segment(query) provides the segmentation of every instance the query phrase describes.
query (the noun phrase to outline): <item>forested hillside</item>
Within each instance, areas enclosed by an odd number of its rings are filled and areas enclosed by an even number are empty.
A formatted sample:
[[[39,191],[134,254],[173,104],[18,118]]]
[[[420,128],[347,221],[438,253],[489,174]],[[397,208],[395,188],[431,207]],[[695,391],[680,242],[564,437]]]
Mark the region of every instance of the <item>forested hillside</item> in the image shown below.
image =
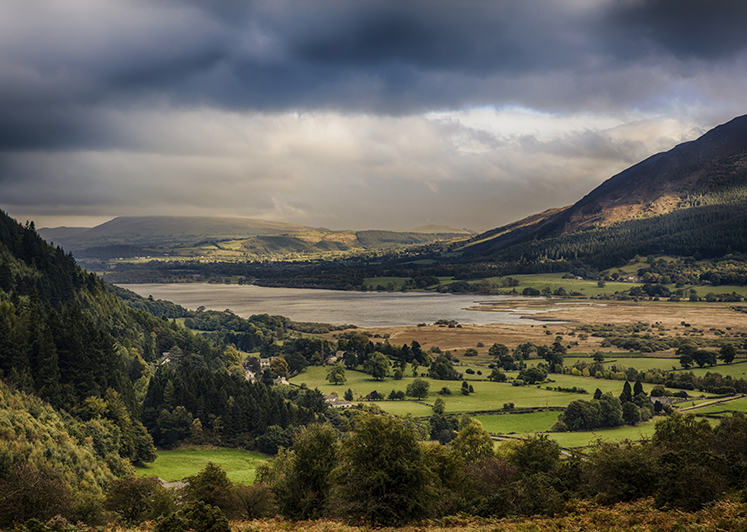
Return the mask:
[[[733,252],[746,252],[747,246],[739,228],[744,227],[743,213],[747,204],[747,116],[742,116],[715,128],[696,140],[679,145],[667,152],[657,154],[610,178],[572,206],[496,230],[472,238],[462,250],[470,256],[481,255],[510,260],[518,256],[526,256],[528,261],[543,256],[574,258],[589,258],[600,254],[609,262],[632,258],[636,254],[674,254],[684,256],[717,257]]]
[[[324,409],[324,402],[310,392],[290,397],[260,382],[247,382],[237,350],[216,337],[216,344],[164,317],[156,317],[148,310],[158,310],[153,303],[127,306],[103,281],[79,268],[70,254],[44,243],[30,223],[23,227],[0,211],[0,379],[0,414],[4,419],[0,433],[0,497],[6,510],[0,511],[0,528],[31,517],[48,518],[58,514],[94,522],[103,515],[103,494],[112,478],[130,475],[134,464],[152,461],[156,455],[154,443],[167,447],[186,438],[225,445],[256,448],[258,438],[270,429],[281,432],[281,442],[287,442],[293,427],[316,420],[316,414]],[[232,333],[234,341],[261,347],[284,335],[284,320],[259,316],[255,322]],[[160,315],[180,312],[176,306],[160,302],[168,308]],[[12,508],[6,506],[9,500],[18,501]],[[164,352],[172,362],[163,363]],[[36,485],[43,493],[32,494]]]

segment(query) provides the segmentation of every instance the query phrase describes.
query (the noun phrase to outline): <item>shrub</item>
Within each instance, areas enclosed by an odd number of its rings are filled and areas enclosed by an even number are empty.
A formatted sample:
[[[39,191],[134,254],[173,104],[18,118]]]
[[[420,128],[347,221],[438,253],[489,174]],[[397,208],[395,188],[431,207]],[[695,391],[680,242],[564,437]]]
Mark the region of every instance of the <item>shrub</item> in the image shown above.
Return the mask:
[[[263,483],[259,483],[252,485],[236,485],[235,492],[239,501],[240,509],[243,518],[248,519],[260,519],[274,516],[277,512],[277,506],[275,502],[273,493],[267,485]]]
[[[197,501],[186,505],[177,512],[161,520],[154,528],[154,532],[182,532],[187,530],[191,530],[195,532],[230,532],[230,527],[226,518],[219,508],[212,506],[201,501]]]
[[[239,501],[234,491],[233,483],[228,478],[224,470],[219,466],[209,461],[204,469],[195,476],[187,477],[188,485],[185,491],[185,500],[192,502],[201,502],[213,507],[217,507],[227,515],[233,516],[237,514],[239,510]]]
[[[23,522],[35,517],[45,521],[57,515],[71,517],[73,502],[73,491],[57,471],[48,468],[38,467],[23,463],[16,463],[10,469],[10,473],[0,484],[0,527],[7,528],[15,522]]]
[[[134,476],[123,479],[112,481],[104,503],[104,508],[109,511],[115,512],[124,523],[129,525],[141,523],[146,520],[154,520],[172,513],[175,509],[175,502],[170,492],[162,486],[156,477],[143,478]]]

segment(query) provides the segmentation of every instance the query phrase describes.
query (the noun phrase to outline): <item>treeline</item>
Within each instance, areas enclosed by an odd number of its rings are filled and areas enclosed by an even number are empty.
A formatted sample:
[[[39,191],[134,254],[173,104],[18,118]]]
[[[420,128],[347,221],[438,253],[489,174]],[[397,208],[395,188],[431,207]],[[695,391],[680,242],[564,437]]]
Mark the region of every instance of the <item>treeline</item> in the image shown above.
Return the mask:
[[[202,473],[190,478],[190,485],[178,495],[180,502],[171,507],[146,503],[157,500],[156,491],[141,490],[135,499],[109,497],[111,507],[120,517],[130,516],[130,524],[149,518],[160,519],[154,530],[164,531],[196,527],[198,522],[221,523],[215,530],[228,530],[227,518],[264,518],[279,514],[291,520],[334,518],[369,526],[404,526],[455,515],[497,518],[538,515],[557,515],[578,511],[578,506],[591,498],[605,505],[651,498],[657,508],[695,511],[731,494],[739,498],[747,486],[747,419],[741,412],[724,419],[713,429],[707,420],[698,421],[694,416],[675,414],[658,422],[652,440],[640,443],[597,443],[583,454],[563,458],[558,445],[544,435],[501,443],[497,448],[480,423],[465,416],[457,421],[458,433],[447,446],[422,440],[426,428],[413,420],[381,415],[356,409],[345,411],[349,430],[342,434],[330,424],[313,424],[298,432],[289,448],[281,450],[277,457],[259,468],[256,483],[250,487],[233,485],[219,468],[211,464]]]
[[[73,299],[77,289],[86,285],[90,286],[96,282],[95,275],[86,273],[78,268],[71,254],[65,254],[61,248],[48,245],[36,232],[33,222],[27,222],[25,226],[21,226],[4,212],[0,210],[0,289],[7,293],[14,291],[21,296],[35,292],[41,300],[55,305]]]
[[[187,363],[178,365],[174,368],[170,365],[161,366],[151,380],[145,400],[142,406],[142,420],[158,446],[170,448],[186,441],[197,444],[210,444],[261,450],[274,454],[279,446],[287,446],[295,430],[304,425],[318,420],[328,408],[320,391],[295,388],[284,390],[259,383],[248,382],[242,373],[232,374],[200,368]]]
[[[720,338],[708,338],[699,336],[705,331],[693,328],[687,322],[682,322],[683,331],[682,335],[676,336],[667,335],[665,327],[657,323],[651,324],[638,322],[625,325],[582,325],[576,328],[573,334],[586,335],[603,338],[600,347],[609,347],[613,346],[643,353],[649,353],[668,350],[674,348],[678,349],[692,346],[693,350],[710,347],[718,349],[720,359],[720,351],[729,346],[734,349],[747,349],[747,340],[739,333],[730,334],[725,330],[714,330]],[[734,357],[724,360],[729,364]],[[698,364],[702,367],[706,364]]]
[[[447,445],[419,442],[423,430],[405,420],[350,411],[353,434],[340,442],[331,426],[312,426],[297,437],[292,448],[284,452],[259,472],[258,481],[269,485],[280,511],[286,518],[303,519],[331,516],[381,526],[395,526],[422,519],[461,514],[498,517],[560,513],[570,499],[597,498],[607,504],[654,496],[656,506],[695,510],[733,490],[738,492],[747,488],[747,418],[741,413],[724,419],[716,428],[694,417],[675,414],[658,422],[652,441],[638,444],[597,443],[586,455],[562,459],[559,447],[544,435],[502,443],[495,451],[492,439],[479,423],[464,416],[459,422],[456,437]]]
[[[635,425],[641,421],[649,421],[655,414],[672,413],[671,407],[667,406],[665,411],[663,403],[657,402],[652,404],[648,396],[643,390],[641,381],[637,380],[633,388],[626,380],[622,392],[618,398],[611,393],[603,393],[597,388],[592,400],[576,400],[571,402],[559,416],[558,421],[552,428],[552,432],[579,431],[585,431],[620,426],[624,424]]]
[[[129,307],[136,310],[143,310],[157,317],[176,318],[181,318],[189,315],[190,311],[183,307],[172,302],[158,299],[158,301],[152,297],[144,298],[131,291],[112,284],[107,284],[106,287],[109,292],[115,295],[118,299],[122,301]]]
[[[577,361],[573,366],[567,366],[563,368],[564,373],[581,376],[590,376],[601,379],[624,381],[639,381],[655,385],[654,391],[661,386],[660,391],[652,394],[662,396],[667,395],[662,387],[688,391],[696,391],[721,395],[733,395],[739,393],[747,393],[747,380],[743,378],[736,378],[731,375],[723,375],[717,371],[709,371],[704,375],[697,375],[690,371],[673,371],[659,368],[655,369],[639,370],[633,367],[627,367],[619,363],[609,364],[606,369],[600,362]]]
[[[655,284],[675,284],[681,286],[687,284],[709,284],[714,286],[723,285],[742,285],[747,284],[747,254],[736,252],[714,260],[696,260],[691,256],[673,260],[657,259],[653,256],[646,257],[647,266],[639,269],[636,274],[644,283]]]

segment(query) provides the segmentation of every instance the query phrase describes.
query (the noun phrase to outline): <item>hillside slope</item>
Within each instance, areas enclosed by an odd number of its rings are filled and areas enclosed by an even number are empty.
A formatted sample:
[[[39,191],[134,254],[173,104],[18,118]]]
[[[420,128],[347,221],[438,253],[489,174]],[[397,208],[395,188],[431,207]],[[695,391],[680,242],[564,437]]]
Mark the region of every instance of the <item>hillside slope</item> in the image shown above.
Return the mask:
[[[461,250],[471,254],[501,254],[513,247],[546,240],[570,237],[583,240],[579,234],[591,231],[604,231],[608,238],[621,231],[627,233],[626,244],[632,249],[653,239],[696,229],[718,240],[731,233],[736,219],[747,204],[747,114],[715,128],[696,140],[678,145],[670,151],[657,154],[610,178],[572,206],[542,213],[513,224],[484,233],[470,240]],[[698,244],[693,242],[692,248],[683,247],[680,251],[686,254],[698,253]],[[630,224],[634,224],[639,237],[630,233]],[[731,251],[740,251],[742,246],[737,241]],[[590,247],[587,252],[597,253]]]
[[[244,218],[212,217],[184,217],[153,216],[149,217],[119,217],[93,228],[46,228],[38,231],[42,237],[71,251],[84,267],[94,270],[101,269],[100,261],[146,257],[178,257],[184,260],[199,260],[205,258],[214,261],[258,260],[269,257],[276,259],[333,252],[354,253],[426,244],[468,237],[474,233],[445,226],[427,226],[411,231],[388,231],[374,230],[352,231],[334,231],[297,225]]]

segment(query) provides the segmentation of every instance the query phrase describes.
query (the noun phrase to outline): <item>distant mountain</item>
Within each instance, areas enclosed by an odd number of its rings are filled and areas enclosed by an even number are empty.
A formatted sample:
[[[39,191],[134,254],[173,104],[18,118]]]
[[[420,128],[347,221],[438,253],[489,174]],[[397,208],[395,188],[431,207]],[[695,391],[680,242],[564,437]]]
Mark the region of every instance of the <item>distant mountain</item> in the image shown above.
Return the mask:
[[[375,230],[353,231],[333,231],[292,224],[244,218],[151,216],[147,217],[119,217],[93,228],[41,228],[38,233],[44,238],[71,251],[83,266],[95,269],[97,261],[138,257],[167,256],[193,260],[208,256],[213,260],[235,260],[239,257],[249,260],[270,256],[275,258],[298,254],[307,255],[329,252],[357,252],[427,244],[467,237],[475,233],[446,226],[426,226],[410,231],[385,231]]]
[[[626,253],[676,253],[681,255],[702,254],[707,255],[747,250],[747,245],[743,245],[740,228],[747,211],[747,114],[715,128],[696,140],[678,145],[670,151],[654,155],[607,180],[574,205],[547,211],[473,237],[460,250],[469,254],[523,256],[533,248],[532,254],[553,253],[558,256],[615,252],[626,248]],[[588,244],[591,240],[608,242],[608,247]]]
[[[121,245],[146,246],[184,244],[194,244],[201,241],[251,237],[265,235],[313,231],[310,227],[286,223],[236,217],[143,216],[145,217],[119,217],[92,228],[79,231],[75,228],[39,229],[39,234],[44,238],[55,242],[72,251],[88,248]]]
[[[44,228],[37,231],[46,241],[56,243],[69,240],[91,229],[87,227],[64,227],[50,228]]]
[[[403,232],[412,233],[439,234],[462,235],[475,235],[477,232],[466,229],[460,229],[445,225],[428,224],[430,225],[426,225],[404,230]]]

